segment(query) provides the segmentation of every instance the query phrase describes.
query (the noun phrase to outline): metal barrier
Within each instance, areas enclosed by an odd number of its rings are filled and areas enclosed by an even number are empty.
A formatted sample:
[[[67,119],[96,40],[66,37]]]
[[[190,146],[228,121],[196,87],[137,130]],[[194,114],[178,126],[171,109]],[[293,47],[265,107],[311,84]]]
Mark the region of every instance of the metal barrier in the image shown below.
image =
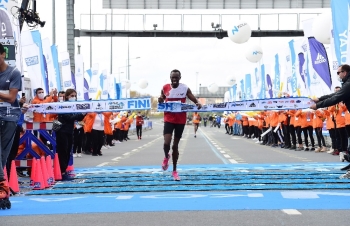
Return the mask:
[[[41,150],[45,152],[46,155],[50,155],[53,160],[56,152],[56,143],[55,134],[53,131],[51,136],[47,131],[52,129],[52,124],[51,122],[43,123],[30,123],[28,122],[23,124],[23,128],[25,131],[24,135],[20,138],[19,145],[23,144],[25,141],[25,147],[21,154],[19,154],[16,158],[16,166],[25,166],[23,167],[31,166],[31,160],[27,160],[26,158],[27,154],[32,154],[33,158],[40,159],[40,157],[32,148],[32,142],[33,142],[38,145],[38,146]],[[52,151],[34,135],[32,131],[36,131],[49,141],[52,146]]]

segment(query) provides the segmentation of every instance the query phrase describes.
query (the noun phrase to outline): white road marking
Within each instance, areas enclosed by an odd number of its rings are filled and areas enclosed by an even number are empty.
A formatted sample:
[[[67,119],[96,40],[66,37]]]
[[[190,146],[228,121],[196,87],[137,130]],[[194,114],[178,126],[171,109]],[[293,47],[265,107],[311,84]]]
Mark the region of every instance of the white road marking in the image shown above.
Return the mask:
[[[110,160],[115,161],[119,161],[117,160],[121,159],[121,157],[117,157]]]
[[[227,152],[223,151],[220,151],[220,153],[224,153],[223,154]]]
[[[126,153],[122,154],[124,155],[129,155],[131,153],[128,152]]]
[[[231,156],[227,154],[222,155],[227,158],[231,158]]]
[[[228,159],[230,162],[236,164],[234,163],[239,163],[233,159]]]
[[[97,166],[97,167],[101,167],[109,164],[109,162],[104,162],[98,165]]]
[[[299,210],[293,209],[282,209],[282,213],[283,212],[289,215],[301,215],[301,212],[297,211]]]
[[[138,151],[138,149],[134,149],[132,150],[131,151],[131,152]]]
[[[122,200],[131,199],[133,196],[129,195],[131,196],[119,196],[115,199]]]

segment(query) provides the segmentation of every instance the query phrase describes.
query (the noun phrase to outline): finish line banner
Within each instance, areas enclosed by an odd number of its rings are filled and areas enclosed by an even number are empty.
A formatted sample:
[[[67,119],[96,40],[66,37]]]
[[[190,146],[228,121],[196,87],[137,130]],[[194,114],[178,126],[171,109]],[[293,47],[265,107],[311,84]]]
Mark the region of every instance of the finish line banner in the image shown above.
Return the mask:
[[[140,110],[146,110],[151,109],[151,98],[138,98],[136,99],[107,100],[82,101],[66,102],[57,102],[41,104],[34,104],[30,105],[28,111],[39,113],[52,113],[56,114],[69,113],[78,113],[101,112],[112,112]]]
[[[231,102],[203,105],[201,109],[198,110],[196,105],[179,103],[174,102],[158,103],[158,112],[196,112],[235,111],[252,111],[275,110],[283,110],[302,109],[306,109],[315,103],[310,98],[304,97],[291,97],[289,98],[276,98],[268,99],[252,100]]]

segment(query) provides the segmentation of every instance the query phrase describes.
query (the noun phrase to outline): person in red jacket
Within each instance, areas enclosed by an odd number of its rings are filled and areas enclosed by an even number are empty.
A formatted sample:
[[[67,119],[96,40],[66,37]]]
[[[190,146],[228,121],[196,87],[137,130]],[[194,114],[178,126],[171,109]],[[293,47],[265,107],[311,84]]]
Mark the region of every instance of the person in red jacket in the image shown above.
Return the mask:
[[[144,124],[144,120],[141,114],[141,112],[138,112],[136,118],[136,130],[138,139],[141,140],[142,138],[142,125]]]

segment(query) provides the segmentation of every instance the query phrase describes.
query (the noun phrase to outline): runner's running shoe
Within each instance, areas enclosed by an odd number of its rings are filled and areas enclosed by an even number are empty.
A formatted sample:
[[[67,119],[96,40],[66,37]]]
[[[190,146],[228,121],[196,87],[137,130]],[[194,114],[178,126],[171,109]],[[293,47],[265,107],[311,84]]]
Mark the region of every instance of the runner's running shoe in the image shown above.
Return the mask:
[[[168,154],[168,158],[164,158],[162,164],[162,168],[165,172],[167,170],[169,166],[170,154]]]
[[[180,181],[180,178],[177,172],[178,171],[174,171],[173,170],[172,175],[175,181]]]

